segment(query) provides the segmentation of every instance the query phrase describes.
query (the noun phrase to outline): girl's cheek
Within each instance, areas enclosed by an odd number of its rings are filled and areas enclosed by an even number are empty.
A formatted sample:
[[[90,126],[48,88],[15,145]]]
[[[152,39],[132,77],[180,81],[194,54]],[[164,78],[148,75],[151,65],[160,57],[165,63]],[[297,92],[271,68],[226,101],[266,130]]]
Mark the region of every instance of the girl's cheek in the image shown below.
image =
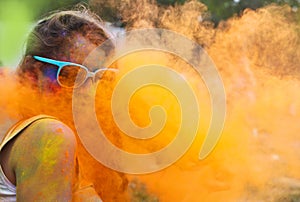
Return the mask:
[[[43,91],[46,91],[50,93],[54,93],[58,91],[61,88],[57,81],[56,77],[57,71],[57,69],[45,69],[43,72],[43,77],[44,77],[42,86],[41,86]]]
[[[49,81],[55,82],[56,80],[56,78],[57,70],[55,69],[48,68],[44,70],[43,75],[44,77],[49,79]]]

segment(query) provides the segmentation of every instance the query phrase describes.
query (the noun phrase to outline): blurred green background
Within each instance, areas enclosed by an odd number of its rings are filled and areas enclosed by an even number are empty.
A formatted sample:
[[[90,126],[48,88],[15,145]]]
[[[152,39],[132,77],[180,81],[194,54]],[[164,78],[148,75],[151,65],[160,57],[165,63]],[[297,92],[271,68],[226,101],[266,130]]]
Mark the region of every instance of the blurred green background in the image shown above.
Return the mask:
[[[60,9],[65,9],[70,8],[74,5],[81,2],[82,3],[88,4],[89,0],[8,0],[0,0],[0,66],[15,67],[20,59],[24,44],[27,34],[35,21],[43,16],[50,11]],[[241,13],[246,8],[250,8],[255,9],[271,3],[284,4],[289,4],[295,11],[298,10],[300,0],[225,0],[202,0],[200,1],[206,5],[211,15],[211,19],[217,25],[221,20],[225,20],[233,15]],[[104,20],[114,22],[119,21],[118,25],[122,26],[122,20],[114,8],[110,7],[111,3],[108,2],[116,2],[122,0],[96,0],[103,5],[102,12],[103,15],[101,16]],[[187,0],[156,0],[159,5],[164,6],[178,4],[182,4]]]
[[[31,28],[35,24],[36,20],[40,18],[50,11],[64,8],[69,8],[78,3],[85,1],[73,0],[61,0],[63,1],[55,0],[0,0],[0,67],[3,66],[13,68],[17,65],[22,53],[25,43],[26,38]]]

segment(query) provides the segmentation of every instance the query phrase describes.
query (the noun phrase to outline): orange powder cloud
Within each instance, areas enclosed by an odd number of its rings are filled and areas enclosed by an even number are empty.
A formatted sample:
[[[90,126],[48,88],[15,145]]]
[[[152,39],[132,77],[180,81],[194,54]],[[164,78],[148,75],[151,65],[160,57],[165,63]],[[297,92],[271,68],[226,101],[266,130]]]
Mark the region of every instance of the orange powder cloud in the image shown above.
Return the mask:
[[[199,103],[200,113],[200,121],[197,137],[189,150],[183,157],[170,167],[155,173],[144,175],[127,175],[111,171],[90,157],[81,145],[80,157],[83,168],[83,175],[94,182],[96,189],[101,195],[104,201],[125,201],[127,184],[126,177],[130,180],[137,179],[145,184],[149,192],[157,196],[160,201],[256,201],[260,200],[265,201],[285,200],[299,195],[300,144],[299,135],[300,101],[298,91],[300,83],[298,79],[299,41],[297,20],[289,7],[270,6],[256,11],[246,11],[241,18],[233,18],[214,29],[208,26],[204,29],[202,24],[198,28],[200,34],[193,29],[190,33],[189,37],[197,36],[195,40],[204,45],[208,53],[216,65],[222,77],[225,87],[227,99],[227,116],[223,132],[220,140],[211,154],[204,160],[198,160],[198,154],[206,134],[211,116],[209,96],[206,87],[197,74],[183,61],[174,61],[169,55],[150,51],[134,53],[121,59],[114,64],[119,69],[119,73],[114,77],[106,76],[100,82],[96,98],[96,110],[99,122],[108,138],[117,146],[127,151],[142,153],[158,150],[168,144],[173,138],[178,126],[180,111],[180,107],[173,95],[162,89],[155,87],[146,87],[136,92],[130,101],[129,112],[133,120],[137,125],[144,126],[150,123],[148,113],[151,106],[158,104],[164,107],[168,116],[165,128],[159,135],[148,142],[144,140],[133,140],[120,131],[114,122],[110,107],[112,91],[118,80],[131,70],[144,64],[154,63],[175,69],[187,79],[194,90]],[[0,93],[1,91],[0,103],[1,110],[0,121],[4,123],[8,117],[16,118],[20,108],[28,116],[40,113],[46,113],[59,117],[69,125],[73,125],[69,98],[62,99],[64,95],[48,97],[44,100],[47,106],[46,110],[38,96],[29,87],[16,85],[14,78],[7,73],[1,77]],[[172,13],[178,18],[186,11],[178,9]],[[172,30],[176,25],[172,26],[170,14],[165,23]],[[187,13],[198,7],[185,7]]]

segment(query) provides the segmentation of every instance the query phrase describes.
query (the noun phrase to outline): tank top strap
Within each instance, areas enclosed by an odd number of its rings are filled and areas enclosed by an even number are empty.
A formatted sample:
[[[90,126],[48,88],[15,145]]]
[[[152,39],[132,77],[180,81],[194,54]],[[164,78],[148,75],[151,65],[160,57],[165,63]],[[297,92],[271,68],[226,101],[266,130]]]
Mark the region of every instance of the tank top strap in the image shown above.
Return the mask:
[[[38,120],[47,118],[54,119],[58,119],[56,118],[51,116],[45,115],[38,115],[24,120],[22,120],[18,122],[8,130],[8,131],[4,137],[1,143],[0,144],[0,152],[4,146],[12,139],[16,136],[24,129],[34,122]]]

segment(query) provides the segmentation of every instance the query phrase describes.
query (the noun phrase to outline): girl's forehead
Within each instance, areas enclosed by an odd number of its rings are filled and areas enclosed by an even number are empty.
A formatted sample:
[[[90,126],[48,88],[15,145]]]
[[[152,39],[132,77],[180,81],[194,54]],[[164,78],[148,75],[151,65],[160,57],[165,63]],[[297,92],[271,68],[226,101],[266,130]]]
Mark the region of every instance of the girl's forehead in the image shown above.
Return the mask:
[[[91,42],[86,38],[81,35],[78,34],[74,36],[73,40],[74,44],[73,44],[75,49],[80,49],[88,47],[88,44],[89,46]]]
[[[96,48],[97,48],[97,45],[93,43],[87,38],[83,36],[80,34],[76,34],[72,36],[72,37],[66,46],[61,49],[63,49],[63,53],[61,55],[61,59],[72,62],[80,64],[82,64],[91,52]]]

